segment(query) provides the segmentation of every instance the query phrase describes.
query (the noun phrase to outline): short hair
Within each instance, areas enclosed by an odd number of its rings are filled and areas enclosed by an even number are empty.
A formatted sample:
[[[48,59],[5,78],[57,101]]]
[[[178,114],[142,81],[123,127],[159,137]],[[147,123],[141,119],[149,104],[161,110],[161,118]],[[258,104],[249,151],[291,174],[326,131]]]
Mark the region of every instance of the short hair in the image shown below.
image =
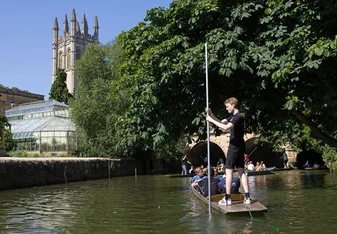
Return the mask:
[[[210,177],[213,177],[215,173],[214,170],[214,168],[213,167],[209,168],[211,169],[210,172]],[[208,171],[208,167],[206,170],[206,174],[209,175]]]
[[[198,167],[196,168],[195,169],[195,173],[202,173],[203,172],[201,168],[202,167]]]
[[[234,97],[231,97],[227,99],[224,103],[226,106],[227,103],[232,104],[237,108],[239,104],[239,103],[238,99]]]

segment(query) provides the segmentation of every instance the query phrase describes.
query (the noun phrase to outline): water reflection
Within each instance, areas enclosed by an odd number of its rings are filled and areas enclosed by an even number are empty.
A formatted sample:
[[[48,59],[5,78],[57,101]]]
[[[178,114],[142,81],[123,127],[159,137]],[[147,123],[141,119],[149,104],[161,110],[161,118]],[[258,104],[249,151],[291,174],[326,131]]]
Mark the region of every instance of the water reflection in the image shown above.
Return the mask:
[[[145,176],[114,178],[110,180],[100,180],[53,186],[0,192],[0,233],[110,233],[234,233],[276,233],[276,229],[269,225],[280,228],[280,233],[313,233],[322,232],[322,224],[324,224],[324,233],[335,232],[337,225],[334,220],[335,210],[337,203],[335,196],[337,189],[337,179],[335,174],[324,171],[293,171],[282,171],[272,175],[249,177],[249,182],[252,196],[268,207],[268,212],[258,215],[254,213],[254,221],[248,214],[236,215],[226,215],[216,212],[212,212],[212,217],[208,216],[208,205],[201,203],[193,194],[190,189],[190,178],[171,178],[160,176]]]
[[[73,212],[69,207],[68,194],[66,189],[40,192],[36,193],[34,188],[30,190],[18,190],[6,192],[2,192],[0,201],[1,203],[1,214],[2,222],[1,222],[8,232],[12,233],[27,232],[33,233],[42,230],[45,232],[60,232],[61,230],[54,227],[60,223],[64,222],[65,218]]]

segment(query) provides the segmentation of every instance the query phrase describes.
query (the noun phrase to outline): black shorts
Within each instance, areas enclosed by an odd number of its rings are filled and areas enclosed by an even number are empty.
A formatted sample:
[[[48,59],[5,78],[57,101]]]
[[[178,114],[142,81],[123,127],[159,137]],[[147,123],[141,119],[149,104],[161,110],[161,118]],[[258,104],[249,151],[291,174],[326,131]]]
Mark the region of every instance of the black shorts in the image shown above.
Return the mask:
[[[229,145],[226,162],[226,168],[231,169],[240,168],[244,168],[244,159],[245,147],[236,148],[235,146],[231,145]]]

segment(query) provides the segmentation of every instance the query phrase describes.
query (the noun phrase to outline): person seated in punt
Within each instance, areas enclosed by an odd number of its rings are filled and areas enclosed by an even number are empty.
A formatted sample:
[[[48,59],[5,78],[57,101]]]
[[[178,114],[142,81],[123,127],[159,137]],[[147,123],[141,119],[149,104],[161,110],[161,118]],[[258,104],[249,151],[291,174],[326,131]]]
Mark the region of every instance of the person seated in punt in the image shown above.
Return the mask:
[[[195,181],[201,181],[199,180],[203,179],[204,175],[203,169],[201,167],[197,167],[195,170],[196,175],[194,177],[193,176],[191,181],[192,185]]]
[[[254,165],[252,161],[251,160],[248,164],[247,169],[250,171],[254,171],[255,169]]]
[[[224,194],[226,193],[226,175],[224,174],[220,179],[220,177],[216,177],[219,179],[218,188],[219,189],[219,193]],[[240,183],[240,178],[238,177],[233,177],[232,187],[231,192],[234,193],[239,193]]]
[[[214,195],[218,194],[218,187],[219,179],[214,177],[214,168],[211,167],[210,173],[206,170],[207,177],[206,175],[202,180],[196,181],[191,185],[198,190],[204,197],[207,197],[208,195],[208,176],[212,177],[211,178],[210,188],[211,192],[211,196]],[[211,175],[208,175],[209,174]]]
[[[262,167],[260,162],[257,162],[256,164],[255,171],[262,171]]]
[[[265,164],[264,165],[264,161],[261,161],[261,168],[263,171],[267,170],[267,168]]]
[[[225,161],[223,157],[220,157],[217,163],[217,165],[222,165],[220,164],[224,165],[225,163]]]
[[[224,171],[225,167],[224,164],[221,164],[217,165],[217,173],[218,171],[217,175],[223,175],[225,170]]]

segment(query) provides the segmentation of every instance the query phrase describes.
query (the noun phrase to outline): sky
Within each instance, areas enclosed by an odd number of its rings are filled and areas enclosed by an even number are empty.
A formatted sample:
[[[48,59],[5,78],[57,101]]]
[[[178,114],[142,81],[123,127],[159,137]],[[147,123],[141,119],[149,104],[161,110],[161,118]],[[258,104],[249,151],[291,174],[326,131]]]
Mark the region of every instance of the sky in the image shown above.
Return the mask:
[[[97,14],[99,25],[99,41],[104,44],[109,42],[115,38],[123,31],[127,31],[142,21],[146,15],[146,11],[155,7],[168,7],[172,0],[66,0],[59,0],[55,1],[45,0],[2,0],[0,10],[0,84],[10,88],[14,87],[34,93],[44,95],[46,100],[49,98],[49,94],[52,83],[52,54],[53,26],[55,17],[58,17],[59,31],[59,35],[62,35],[64,14],[68,15],[69,28],[72,10],[75,9],[77,20],[81,26],[83,13],[85,13],[89,29],[89,34],[93,34],[93,24],[94,18]]]

